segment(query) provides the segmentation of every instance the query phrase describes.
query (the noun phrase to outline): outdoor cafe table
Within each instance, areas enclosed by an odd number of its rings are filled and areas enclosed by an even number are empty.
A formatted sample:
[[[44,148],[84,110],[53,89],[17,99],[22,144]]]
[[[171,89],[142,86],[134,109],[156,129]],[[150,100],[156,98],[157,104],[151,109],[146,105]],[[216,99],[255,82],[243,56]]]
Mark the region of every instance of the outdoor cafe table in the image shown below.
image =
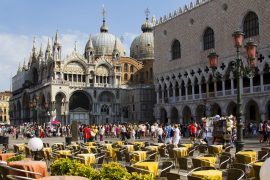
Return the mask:
[[[14,146],[18,147],[19,152],[20,151],[24,151],[25,149],[26,144],[15,144]]]
[[[88,142],[84,143],[85,145],[86,146],[95,146],[95,142]]]
[[[139,147],[144,147],[145,145],[145,143],[143,142],[134,142],[134,144],[141,146]]]
[[[136,162],[145,160],[147,155],[147,151],[134,151],[133,153],[134,159]],[[135,154],[137,155],[134,155]]]
[[[173,150],[175,153],[177,158],[178,157],[179,158],[188,156],[188,148],[184,147],[179,147],[181,148],[174,148]]]
[[[158,148],[160,147],[156,146],[147,146],[146,149],[150,149],[149,150],[158,152]]]
[[[60,151],[56,151],[60,156],[61,158],[61,155],[66,156],[71,155],[71,150],[58,150]]]
[[[217,154],[221,154],[222,152],[222,150],[223,146],[221,145],[210,145],[210,147],[212,147],[214,153]]]
[[[4,154],[0,154],[0,161],[7,161],[7,159],[9,159],[11,157],[15,156],[15,153],[6,153]]]
[[[217,157],[204,157],[200,156],[202,157],[196,157],[195,159],[203,160],[202,161],[201,165],[202,163],[202,166],[209,166],[214,167],[215,164],[217,159],[215,158]]]
[[[134,145],[122,145],[122,147],[126,147],[128,152],[133,152],[134,150]]]
[[[25,160],[21,161],[16,161],[10,162],[7,164],[11,167],[28,171],[31,171],[36,173],[40,173],[42,177],[48,176],[48,172],[46,162],[42,161],[34,161],[28,160]],[[22,175],[22,173],[20,172],[11,171],[10,174],[13,175]],[[35,174],[35,178],[40,178],[40,176],[36,175]],[[18,173],[20,174],[17,174]]]
[[[254,151],[241,151],[237,153],[238,154],[244,155],[244,163],[247,164],[251,163],[256,161],[256,157],[257,153]],[[237,158],[237,155],[236,154],[236,159],[238,162]]]
[[[135,167],[147,170],[153,173],[154,176],[157,176],[158,174],[158,162],[138,162],[134,164],[134,168]]]
[[[87,165],[91,165],[95,163],[95,154],[90,154],[92,153],[88,154],[77,154],[78,157],[83,157],[85,161],[86,166]]]
[[[183,146],[187,148],[189,148],[193,147],[193,144],[188,144],[190,143],[186,144],[180,144]]]
[[[47,148],[43,148],[42,151],[43,151],[45,156],[47,157],[48,155],[52,153],[52,148],[50,147],[45,147]]]
[[[92,149],[97,149],[97,146],[86,146],[84,148],[87,149],[89,152],[92,152]],[[91,148],[93,148],[91,149]]]
[[[191,173],[191,175],[197,177],[201,178],[205,180],[222,180],[222,171],[216,170],[203,170],[199,171],[195,171]]]
[[[121,146],[122,145],[124,144],[123,141],[117,141],[117,144]]]
[[[41,178],[41,180],[89,180],[87,178],[79,176],[49,176]]]
[[[164,146],[166,144],[162,143],[155,143],[156,146]]]

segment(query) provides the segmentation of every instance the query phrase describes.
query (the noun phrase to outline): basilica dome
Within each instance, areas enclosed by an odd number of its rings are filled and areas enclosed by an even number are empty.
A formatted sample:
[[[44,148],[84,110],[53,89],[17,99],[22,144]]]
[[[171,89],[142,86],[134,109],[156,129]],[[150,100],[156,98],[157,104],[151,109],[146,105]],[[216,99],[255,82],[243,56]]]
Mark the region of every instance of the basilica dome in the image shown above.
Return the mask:
[[[146,17],[146,20],[144,24],[143,24],[141,28],[143,33],[135,38],[132,43],[130,49],[130,55],[131,57],[139,60],[150,59],[154,59],[154,42],[153,29],[153,25]]]
[[[112,55],[113,51],[116,49],[120,54],[120,56],[124,56],[124,47],[122,43],[119,38],[118,38],[114,35],[108,32],[108,28],[105,22],[105,20],[103,20],[103,23],[100,29],[100,33],[99,33],[91,38],[89,40],[86,45],[85,49],[87,49],[91,46],[93,46],[94,51],[95,55],[99,56],[104,55]]]

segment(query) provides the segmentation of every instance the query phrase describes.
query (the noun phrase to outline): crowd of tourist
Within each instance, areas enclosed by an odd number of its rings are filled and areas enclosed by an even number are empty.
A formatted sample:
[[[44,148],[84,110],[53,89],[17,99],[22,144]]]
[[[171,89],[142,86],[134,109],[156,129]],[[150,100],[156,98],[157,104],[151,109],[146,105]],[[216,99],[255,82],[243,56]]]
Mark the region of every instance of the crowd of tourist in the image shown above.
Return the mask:
[[[161,143],[172,144],[176,145],[180,143],[182,137],[190,137],[191,142],[200,141],[204,143],[209,143],[207,128],[205,128],[203,124],[200,124],[193,121],[187,125],[181,124],[164,124],[152,123],[154,124],[145,123],[135,124],[137,123],[129,124],[128,123],[122,124],[115,124],[93,125],[87,125],[83,124],[78,126],[79,138],[84,142],[97,140],[102,141],[106,138],[117,138],[123,140],[123,141],[128,140],[144,139],[146,137],[151,137],[152,140],[156,140]],[[51,137],[56,137],[58,136],[63,137],[71,135],[71,125],[65,125],[43,126],[31,123],[25,123],[20,126],[0,126],[0,135],[10,134],[14,139],[23,138],[30,138],[35,136],[40,138]],[[261,143],[265,142],[270,144],[270,123],[266,121],[261,121],[257,126],[256,123],[248,123],[244,130],[246,135],[248,134],[254,136],[259,137],[259,142]],[[234,128],[233,132],[230,136],[230,141],[232,144],[236,137],[236,129]]]

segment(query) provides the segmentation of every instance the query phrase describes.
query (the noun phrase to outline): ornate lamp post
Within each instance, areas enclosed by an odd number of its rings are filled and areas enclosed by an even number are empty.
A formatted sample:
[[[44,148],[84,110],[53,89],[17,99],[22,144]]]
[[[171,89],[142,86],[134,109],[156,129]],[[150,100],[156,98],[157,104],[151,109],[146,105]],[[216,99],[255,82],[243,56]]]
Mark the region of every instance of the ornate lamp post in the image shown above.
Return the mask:
[[[241,58],[240,53],[240,49],[243,45],[244,37],[244,33],[239,30],[236,30],[232,35],[234,43],[235,49],[236,47],[236,58],[234,62],[233,63],[232,70],[235,74],[237,82],[237,111],[236,115],[237,121],[237,133],[236,148],[236,152],[240,151],[242,150],[244,146],[243,137],[243,123],[241,119],[242,113],[242,98],[241,89],[242,87],[241,78],[245,75],[250,78],[253,78],[256,65],[257,65],[256,58],[256,49],[257,45],[253,42],[250,40],[247,42],[245,47],[246,49],[248,63],[248,67],[245,67]],[[215,52],[211,52],[208,56],[209,64],[213,71],[213,73],[215,73],[217,69],[218,65],[218,56]]]

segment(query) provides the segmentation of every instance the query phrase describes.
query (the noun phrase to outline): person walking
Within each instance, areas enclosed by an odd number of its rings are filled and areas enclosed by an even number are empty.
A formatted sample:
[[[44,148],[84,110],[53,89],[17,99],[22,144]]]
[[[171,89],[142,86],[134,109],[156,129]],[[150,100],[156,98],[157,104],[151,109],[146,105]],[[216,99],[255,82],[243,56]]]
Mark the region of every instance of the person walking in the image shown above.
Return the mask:
[[[161,123],[157,129],[158,139],[158,143],[163,143],[162,134],[163,136],[163,129]]]
[[[178,145],[180,141],[181,135],[180,131],[177,124],[175,124],[174,127],[173,132],[174,130],[173,140],[173,144],[175,148],[178,148]]]

